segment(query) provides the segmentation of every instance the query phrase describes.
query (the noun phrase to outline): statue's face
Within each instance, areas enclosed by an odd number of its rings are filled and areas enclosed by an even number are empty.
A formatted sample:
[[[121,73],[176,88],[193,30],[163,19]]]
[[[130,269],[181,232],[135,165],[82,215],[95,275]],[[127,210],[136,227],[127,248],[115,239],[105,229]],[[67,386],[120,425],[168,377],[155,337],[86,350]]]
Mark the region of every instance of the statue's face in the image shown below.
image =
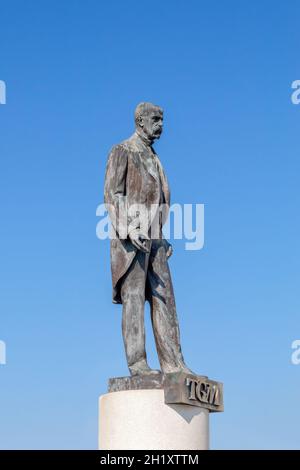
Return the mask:
[[[146,134],[148,138],[152,140],[159,139],[161,135],[163,128],[163,117],[162,113],[157,110],[150,110],[149,112],[144,114],[141,119],[140,125],[143,129],[144,133]]]

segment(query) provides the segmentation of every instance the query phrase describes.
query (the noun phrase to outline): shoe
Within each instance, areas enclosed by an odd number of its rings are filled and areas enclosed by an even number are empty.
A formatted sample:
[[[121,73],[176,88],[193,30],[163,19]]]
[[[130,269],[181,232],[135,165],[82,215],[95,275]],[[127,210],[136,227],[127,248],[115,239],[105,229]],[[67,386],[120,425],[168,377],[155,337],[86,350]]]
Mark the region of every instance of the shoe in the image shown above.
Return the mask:
[[[200,377],[204,377],[207,378],[207,376],[204,376],[200,374],[195,373],[191,370],[185,365],[183,365],[176,368],[170,370],[164,371],[165,374],[182,373],[186,374]]]
[[[129,367],[130,372],[132,376],[141,375],[157,375],[161,374],[161,371],[159,370],[152,369],[150,368],[145,360],[143,360]]]

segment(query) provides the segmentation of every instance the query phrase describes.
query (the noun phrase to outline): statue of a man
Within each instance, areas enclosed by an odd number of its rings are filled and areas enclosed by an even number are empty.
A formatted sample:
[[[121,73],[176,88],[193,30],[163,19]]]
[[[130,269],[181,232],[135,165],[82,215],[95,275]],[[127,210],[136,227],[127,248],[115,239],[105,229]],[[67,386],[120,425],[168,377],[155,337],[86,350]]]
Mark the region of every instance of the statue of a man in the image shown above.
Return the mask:
[[[167,259],[172,253],[172,247],[162,235],[162,227],[167,215],[167,210],[158,210],[159,217],[153,217],[153,207],[163,207],[168,209],[170,204],[170,194],[167,180],[161,163],[152,146],[153,142],[160,137],[163,127],[163,110],[158,106],[148,103],[140,103],[135,110],[135,119],[136,131],[130,138],[113,147],[107,162],[105,182],[105,201],[111,220],[115,235],[111,240],[111,262],[113,289],[113,302],[123,304],[122,330],[128,366],[132,375],[157,374],[161,372],[152,369],[147,365],[145,346],[144,311],[145,300],[150,303],[153,329],[160,364],[162,372],[169,373],[182,371],[192,373],[185,365],[181,350],[178,323],[173,288]],[[153,237],[151,223],[158,220],[158,229]],[[141,210],[131,211],[138,206]]]

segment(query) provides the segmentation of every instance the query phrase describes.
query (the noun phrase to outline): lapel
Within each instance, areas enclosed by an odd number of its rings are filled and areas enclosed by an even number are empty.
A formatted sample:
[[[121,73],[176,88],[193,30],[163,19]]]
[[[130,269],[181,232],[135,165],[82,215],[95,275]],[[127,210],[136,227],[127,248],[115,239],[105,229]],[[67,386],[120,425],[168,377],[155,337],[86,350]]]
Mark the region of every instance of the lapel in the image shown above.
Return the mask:
[[[140,160],[146,171],[147,172],[158,182],[159,182],[159,178],[158,171],[156,171],[154,170],[152,165],[151,164],[147,164],[147,160],[149,161],[151,158],[153,161],[153,165],[155,165],[155,161],[154,155],[151,155],[150,153],[151,151],[146,148],[141,151],[139,151]]]
[[[158,183],[159,181],[159,177],[156,171],[154,171],[151,164],[147,165],[147,161],[152,158],[154,162],[156,161],[155,156],[157,159],[156,155],[151,154],[151,150],[147,147],[139,136],[135,133],[132,137],[132,139],[134,142],[139,158],[141,164],[147,173],[149,173]]]
[[[149,167],[146,163],[148,157],[147,153],[151,151],[149,150],[139,137],[136,133],[132,136],[131,141],[134,145],[136,153],[138,154],[138,158],[146,173],[150,174],[162,187],[162,191],[164,195],[165,202],[169,207],[170,203],[170,194],[168,182],[161,163],[158,157],[155,152],[151,155],[157,167],[157,172],[154,172],[151,167]]]

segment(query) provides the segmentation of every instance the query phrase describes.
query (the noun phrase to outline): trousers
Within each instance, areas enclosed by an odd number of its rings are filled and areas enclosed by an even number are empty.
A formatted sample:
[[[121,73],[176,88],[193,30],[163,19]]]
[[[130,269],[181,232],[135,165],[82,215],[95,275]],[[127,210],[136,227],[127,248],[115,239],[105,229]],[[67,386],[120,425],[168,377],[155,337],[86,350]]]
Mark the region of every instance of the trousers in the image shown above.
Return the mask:
[[[174,294],[171,277],[166,254],[166,245],[164,239],[155,239],[151,241],[150,253],[145,253],[138,250],[133,262],[121,282],[121,297],[123,306],[122,319],[122,329],[127,361],[129,369],[136,364],[146,360],[144,316],[144,307],[147,300],[150,305],[152,326],[161,370],[165,373],[177,372],[185,367],[184,361],[181,349],[179,329]]]

